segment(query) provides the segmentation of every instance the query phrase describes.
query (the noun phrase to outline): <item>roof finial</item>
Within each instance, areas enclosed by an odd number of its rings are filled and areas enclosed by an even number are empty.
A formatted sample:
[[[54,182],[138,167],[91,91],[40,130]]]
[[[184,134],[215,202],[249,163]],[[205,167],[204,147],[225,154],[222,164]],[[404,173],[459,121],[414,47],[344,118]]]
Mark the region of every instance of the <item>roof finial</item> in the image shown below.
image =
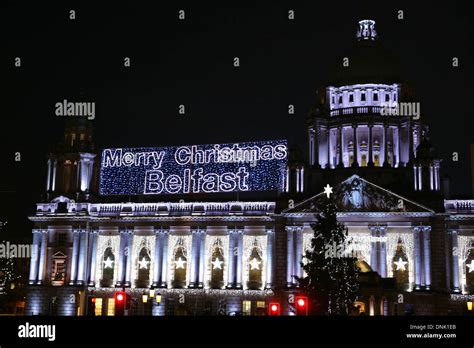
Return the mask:
[[[369,19],[359,20],[359,28],[358,28],[356,36],[358,40],[376,40],[377,38],[377,33],[375,29],[375,21]]]

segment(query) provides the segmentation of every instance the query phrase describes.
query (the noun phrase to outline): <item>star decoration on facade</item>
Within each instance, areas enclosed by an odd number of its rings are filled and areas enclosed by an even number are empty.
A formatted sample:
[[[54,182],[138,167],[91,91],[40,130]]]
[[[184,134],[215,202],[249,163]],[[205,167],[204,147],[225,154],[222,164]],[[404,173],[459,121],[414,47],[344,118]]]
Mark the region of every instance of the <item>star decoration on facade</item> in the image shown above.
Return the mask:
[[[113,268],[112,266],[113,264],[113,260],[110,259],[110,257],[107,257],[107,259],[103,261],[104,265],[104,268]]]
[[[178,260],[175,261],[176,269],[183,269],[185,268],[184,265],[186,262],[186,260],[184,260],[180,257],[179,256]]]
[[[330,196],[331,193],[332,195],[333,191],[332,191],[333,189],[328,183],[325,188],[324,186],[324,195],[325,193],[328,199]]]
[[[474,260],[473,258],[469,264],[467,264],[465,265],[469,268],[469,272],[467,273],[470,273],[474,271]]]
[[[407,261],[403,261],[402,258],[399,258],[399,260],[393,263],[396,265],[396,269],[397,271],[399,270],[404,271],[406,270],[405,266],[408,262]]]
[[[150,262],[146,260],[144,256],[141,261],[137,262],[139,263],[139,268],[142,269],[147,269],[148,267],[148,263]]]
[[[251,267],[251,270],[259,270],[259,266],[261,262],[262,261],[259,261],[255,258],[253,258],[249,263]]]
[[[213,268],[216,269],[222,269],[222,267],[223,261],[220,261],[220,259],[216,257],[216,259],[212,262],[211,263],[213,264]]]

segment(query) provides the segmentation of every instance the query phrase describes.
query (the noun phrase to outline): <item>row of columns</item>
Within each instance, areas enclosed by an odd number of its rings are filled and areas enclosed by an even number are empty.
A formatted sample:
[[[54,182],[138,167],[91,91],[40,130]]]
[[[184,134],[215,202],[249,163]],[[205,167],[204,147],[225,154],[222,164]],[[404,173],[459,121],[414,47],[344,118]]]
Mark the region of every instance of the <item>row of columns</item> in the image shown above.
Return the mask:
[[[97,229],[88,230],[74,229],[73,233],[69,285],[82,285],[86,283],[90,286],[95,286],[95,278],[97,257],[102,257],[97,255],[97,242],[99,233]],[[231,229],[229,233],[229,251],[227,279],[227,288],[242,288],[243,230]],[[33,230],[33,247],[30,268],[29,285],[43,285],[46,268],[48,241],[48,230]],[[168,253],[169,229],[157,229],[155,233],[154,267],[152,287],[168,287]],[[190,288],[202,288],[204,284],[205,264],[205,244],[206,230],[192,230],[192,242],[190,274]],[[120,230],[120,242],[118,260],[118,271],[116,287],[131,287],[132,254],[133,246],[133,231],[128,229]],[[273,284],[273,256],[275,231],[270,229],[265,232],[267,236],[266,265],[266,279],[262,280],[267,288],[271,288]]]
[[[417,226],[413,228],[414,238],[414,274],[415,290],[422,290],[420,289],[430,290],[431,284],[431,260],[430,237],[431,227],[427,226]],[[301,263],[304,251],[303,248],[303,227],[290,226],[286,228],[287,232],[287,286],[290,287],[296,285],[295,276],[301,277],[302,273]],[[382,277],[387,277],[387,245],[386,240],[387,226],[379,225],[374,226],[369,226],[371,239],[370,264],[372,270],[378,273]],[[456,283],[459,284],[459,279]]]
[[[339,167],[343,167],[343,156],[345,143],[343,135],[343,130],[344,126],[330,127],[323,126],[318,124],[316,128],[310,128],[308,133],[309,141],[310,165],[326,166],[326,168]],[[413,134],[411,123],[404,127],[398,125],[392,126],[385,124],[380,125],[383,131],[382,135],[383,139],[380,145],[384,144],[380,159],[383,166],[389,166],[387,150],[388,148],[388,129],[393,128],[397,130],[397,135],[392,137],[393,154],[396,156],[396,162],[391,165],[404,166],[410,161],[414,154],[413,147]],[[374,124],[370,123],[366,125],[353,124],[347,127],[352,127],[353,135],[352,135],[354,147],[354,159],[352,166],[356,167],[362,165],[359,162],[360,144],[357,129],[362,126],[368,128],[368,138],[367,147],[368,157],[367,166],[373,166],[373,130]],[[336,148],[338,152],[336,156],[336,163],[332,163],[331,148],[333,144],[333,131],[338,132],[335,136]],[[408,144],[402,139],[402,129],[408,130]],[[320,148],[323,148],[327,154],[326,158],[320,158]],[[324,132],[326,142],[321,140]],[[324,149],[325,143],[328,146]]]
[[[303,256],[303,228],[299,226],[286,226],[287,238],[287,287],[294,287],[297,283],[295,276],[298,277],[302,277],[302,269],[301,264]]]

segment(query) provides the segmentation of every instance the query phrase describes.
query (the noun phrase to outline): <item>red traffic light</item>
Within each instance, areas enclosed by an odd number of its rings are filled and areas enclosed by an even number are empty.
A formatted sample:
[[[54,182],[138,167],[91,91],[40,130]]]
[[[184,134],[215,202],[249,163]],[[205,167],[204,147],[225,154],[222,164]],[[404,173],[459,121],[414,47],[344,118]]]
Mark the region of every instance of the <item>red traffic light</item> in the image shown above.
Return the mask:
[[[278,303],[270,303],[268,309],[269,307],[269,315],[272,316],[276,316],[280,315],[280,304]]]
[[[117,293],[116,296],[116,301],[121,302],[124,300],[124,294],[122,293]]]
[[[296,314],[298,315],[302,315],[307,316],[308,314],[308,298],[305,296],[298,296],[294,299],[296,300]]]
[[[96,298],[94,297],[92,297],[91,300],[92,303],[95,303],[96,302]]]

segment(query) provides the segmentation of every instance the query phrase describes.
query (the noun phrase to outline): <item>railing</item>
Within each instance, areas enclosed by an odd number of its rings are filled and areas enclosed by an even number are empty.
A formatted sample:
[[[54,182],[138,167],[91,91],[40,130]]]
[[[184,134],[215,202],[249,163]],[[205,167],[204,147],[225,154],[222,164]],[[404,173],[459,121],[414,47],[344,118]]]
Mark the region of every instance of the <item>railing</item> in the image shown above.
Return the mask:
[[[382,107],[378,106],[361,106],[357,107],[353,107],[336,109],[330,111],[330,116],[352,115],[353,114],[381,114]]]
[[[474,200],[445,200],[444,203],[445,208],[446,212],[474,212]]]
[[[275,202],[171,202],[149,203],[99,203],[95,204],[91,203],[77,203],[71,202],[67,204],[67,211],[59,212],[57,203],[41,203],[37,204],[37,208],[36,215],[61,215],[59,214],[73,215],[88,214],[92,216],[149,216],[172,215],[205,215],[228,214],[268,214],[274,212],[275,206]]]

